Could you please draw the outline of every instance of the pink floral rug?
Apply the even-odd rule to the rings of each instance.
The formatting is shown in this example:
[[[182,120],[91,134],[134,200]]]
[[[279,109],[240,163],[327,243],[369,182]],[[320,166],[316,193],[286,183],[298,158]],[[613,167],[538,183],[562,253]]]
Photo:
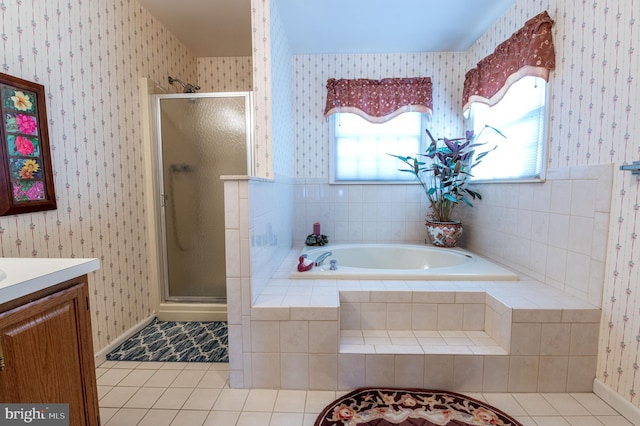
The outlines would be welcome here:
[[[522,424],[500,410],[485,403],[463,395],[451,392],[417,389],[381,388],[362,388],[349,393],[330,404],[319,414],[314,426],[354,426],[359,425],[382,426],[461,426],[465,425],[482,426],[486,425],[497,426],[522,426]]]

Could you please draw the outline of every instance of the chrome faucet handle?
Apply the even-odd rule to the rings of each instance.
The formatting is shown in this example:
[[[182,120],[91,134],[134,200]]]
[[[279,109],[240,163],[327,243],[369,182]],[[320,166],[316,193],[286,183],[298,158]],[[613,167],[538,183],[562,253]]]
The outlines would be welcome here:
[[[330,259],[330,270],[336,270],[338,269],[337,265],[337,261],[336,259],[332,259],[331,261]]]

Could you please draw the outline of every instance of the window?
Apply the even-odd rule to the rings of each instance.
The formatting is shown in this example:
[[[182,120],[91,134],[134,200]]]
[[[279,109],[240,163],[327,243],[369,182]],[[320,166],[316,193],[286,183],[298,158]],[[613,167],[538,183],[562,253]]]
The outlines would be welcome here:
[[[546,151],[548,110],[547,112],[548,84],[543,78],[527,76],[513,84],[498,103],[490,107],[484,103],[472,102],[470,108],[470,119],[476,135],[487,125],[497,128],[507,137],[503,138],[494,132],[485,131],[477,142],[487,142],[486,147],[498,146],[495,150],[483,158],[481,163],[471,170],[474,181],[529,180],[536,180],[544,178]]]
[[[402,166],[399,160],[387,154],[408,155],[414,155],[424,151],[425,127],[423,123],[427,115],[417,112],[405,112],[384,123],[371,123],[359,116],[351,113],[336,113],[331,115],[329,119],[331,133],[330,138],[330,167],[331,183],[372,182],[398,182],[407,183],[416,180],[412,175],[398,171]]]

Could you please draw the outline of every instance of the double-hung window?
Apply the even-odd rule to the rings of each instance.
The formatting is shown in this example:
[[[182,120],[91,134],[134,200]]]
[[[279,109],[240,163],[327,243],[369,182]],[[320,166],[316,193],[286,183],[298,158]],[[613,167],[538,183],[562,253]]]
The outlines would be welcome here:
[[[387,154],[411,156],[424,151],[426,134],[424,120],[430,115],[432,108],[432,86],[430,77],[414,77],[410,78],[387,78],[379,80],[363,79],[327,79],[327,98],[325,114],[329,121],[330,133],[330,183],[388,183],[397,182],[406,183],[413,180],[412,175],[398,171],[403,165],[398,159]]]
[[[415,180],[414,176],[399,171],[402,165],[398,159],[387,154],[404,155],[415,155],[425,150],[426,127],[425,122],[427,115],[417,112],[405,112],[383,123],[372,123],[355,114],[349,113],[336,113],[329,116],[330,136],[330,174],[332,183],[392,183],[396,182],[407,183]]]
[[[494,127],[504,134],[504,138],[495,132],[484,131],[478,142],[486,143],[485,147],[498,147],[488,155],[471,171],[474,181],[495,181],[538,180],[544,178],[546,158],[548,111],[548,83],[540,77],[526,76],[511,85],[502,99],[492,106],[479,102],[471,102],[469,111],[471,124],[476,135],[487,125]]]
[[[487,125],[496,128],[507,137],[503,138],[495,132],[485,131],[478,142],[487,141],[488,147],[497,146],[495,150],[485,157],[471,172],[475,181],[527,181],[544,179],[546,157],[549,83],[551,72],[555,67],[555,52],[551,30],[554,23],[547,11],[543,11],[529,20],[509,38],[497,46],[494,52],[479,61],[475,67],[466,72],[463,90],[463,110],[469,114],[476,135]]]

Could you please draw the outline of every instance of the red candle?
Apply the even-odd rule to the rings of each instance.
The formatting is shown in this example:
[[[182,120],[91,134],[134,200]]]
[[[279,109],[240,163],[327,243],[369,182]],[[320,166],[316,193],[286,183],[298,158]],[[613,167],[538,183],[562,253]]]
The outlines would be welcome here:
[[[320,232],[320,223],[317,222],[313,224],[313,234],[318,236],[321,235]]]

